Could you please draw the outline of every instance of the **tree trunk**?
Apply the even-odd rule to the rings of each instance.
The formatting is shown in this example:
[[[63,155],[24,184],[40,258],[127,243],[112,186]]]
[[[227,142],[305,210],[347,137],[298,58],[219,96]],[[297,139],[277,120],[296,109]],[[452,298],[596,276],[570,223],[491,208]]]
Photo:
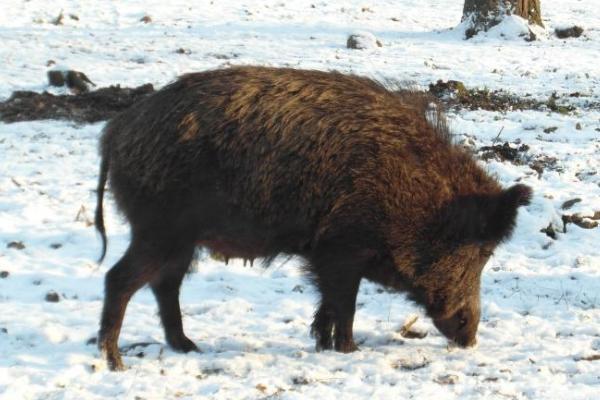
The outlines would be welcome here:
[[[543,27],[541,16],[540,0],[465,0],[463,10],[462,21],[468,21],[465,34],[467,39],[472,37],[481,31],[486,31],[500,22],[507,15],[515,14],[527,20],[530,24],[534,24]]]

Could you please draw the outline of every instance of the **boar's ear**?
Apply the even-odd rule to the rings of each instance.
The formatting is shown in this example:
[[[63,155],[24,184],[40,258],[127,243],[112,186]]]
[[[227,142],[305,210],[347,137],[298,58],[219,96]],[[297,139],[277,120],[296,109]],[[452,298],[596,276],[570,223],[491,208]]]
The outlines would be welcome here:
[[[446,207],[442,221],[444,228],[444,235],[448,240],[462,242],[471,242],[492,241],[499,242],[510,237],[515,225],[518,206],[529,205],[532,194],[531,188],[525,185],[518,184],[495,195],[468,195],[457,198]]]
[[[487,233],[489,240],[495,240],[499,241],[507,239],[511,236],[516,222],[517,210],[519,206],[529,205],[532,197],[532,189],[528,186],[521,184],[517,184],[502,192],[497,198],[495,202],[495,209],[490,210]]]

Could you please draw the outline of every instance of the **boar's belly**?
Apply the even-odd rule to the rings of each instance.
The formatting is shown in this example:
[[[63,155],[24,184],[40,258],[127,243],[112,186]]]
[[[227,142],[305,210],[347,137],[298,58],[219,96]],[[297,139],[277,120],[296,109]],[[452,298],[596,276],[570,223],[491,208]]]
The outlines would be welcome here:
[[[266,249],[266,244],[256,240],[243,242],[225,238],[218,238],[214,239],[199,240],[196,245],[206,248],[212,252],[221,254],[226,258],[235,258],[252,259],[264,257],[269,255]]]

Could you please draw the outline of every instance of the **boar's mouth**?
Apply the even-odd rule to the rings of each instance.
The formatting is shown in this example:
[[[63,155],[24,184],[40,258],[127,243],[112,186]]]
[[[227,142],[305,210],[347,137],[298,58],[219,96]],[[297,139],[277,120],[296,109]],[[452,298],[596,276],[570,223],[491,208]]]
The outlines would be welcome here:
[[[460,310],[449,318],[434,318],[433,322],[435,326],[449,341],[450,346],[455,347],[466,348],[475,346],[477,343],[476,335],[479,318],[472,315],[468,315],[464,310]]]

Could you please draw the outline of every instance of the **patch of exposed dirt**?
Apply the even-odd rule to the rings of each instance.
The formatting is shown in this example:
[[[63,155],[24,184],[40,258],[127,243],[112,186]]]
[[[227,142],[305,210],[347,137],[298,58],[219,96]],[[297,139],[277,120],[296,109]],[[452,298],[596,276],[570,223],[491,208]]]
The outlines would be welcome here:
[[[593,355],[582,357],[577,357],[573,359],[576,361],[596,361],[600,360],[600,354],[593,354]]]
[[[126,109],[136,102],[154,92],[154,88],[150,83],[134,88],[123,88],[119,86],[112,86],[85,93],[73,95],[54,95],[47,92],[39,93],[28,91],[15,91],[7,101],[0,102],[0,120],[6,122],[13,122],[46,119],[63,119],[88,123],[106,120]]]
[[[491,159],[497,159],[500,161],[509,161],[515,164],[519,165],[523,163],[523,156],[525,152],[529,150],[529,146],[525,144],[521,144],[520,146],[514,146],[507,142],[506,141],[503,145],[498,144],[490,146],[484,146],[477,150],[481,153],[480,158],[487,161]]]
[[[547,156],[542,154],[536,157],[529,162],[529,167],[538,173],[539,178],[546,170],[552,171],[563,172],[564,170],[558,161],[556,157]]]
[[[565,28],[556,28],[555,30],[555,34],[558,38],[562,39],[571,38],[579,38],[585,30],[581,27],[576,25],[573,26]]]
[[[509,162],[515,165],[527,165],[533,170],[537,172],[540,178],[545,171],[555,171],[562,172],[563,168],[556,157],[553,157],[542,154],[532,154],[528,153],[530,148],[527,144],[522,143],[519,139],[512,143],[506,142],[502,144],[495,144],[488,146],[482,146],[474,152],[479,158],[485,161],[496,160],[502,162]]]
[[[60,296],[56,292],[51,290],[51,291],[48,292],[45,297],[46,302],[56,303],[60,301]]]
[[[468,89],[462,82],[450,80],[445,82],[439,79],[435,84],[429,84],[429,92],[448,107],[453,108],[464,108],[472,110],[482,109],[492,111],[529,110],[551,111],[565,114],[575,110],[576,107],[568,103],[568,99],[581,97],[580,93],[565,95],[564,99],[554,93],[545,101],[536,100],[525,96],[519,96],[500,90],[476,89]],[[592,108],[598,106],[594,103],[585,104],[585,108]]]
[[[492,91],[485,89],[467,89],[462,82],[450,80],[446,82],[439,80],[434,84],[429,84],[429,92],[449,107],[458,108],[467,108],[473,110],[480,109],[496,111],[505,111],[515,109],[529,109],[537,107],[539,102],[532,99],[522,98],[507,93],[501,90]]]
[[[550,224],[546,227],[541,229],[540,232],[544,233],[549,237],[554,240],[558,239],[557,238],[557,231],[552,223],[548,223]]]
[[[17,249],[18,250],[22,250],[26,247],[22,241],[12,241],[7,244],[7,248]]]
[[[580,198],[574,198],[563,202],[562,206],[561,204],[561,209],[563,210],[567,210],[571,208],[576,204],[582,201],[582,199]]]

